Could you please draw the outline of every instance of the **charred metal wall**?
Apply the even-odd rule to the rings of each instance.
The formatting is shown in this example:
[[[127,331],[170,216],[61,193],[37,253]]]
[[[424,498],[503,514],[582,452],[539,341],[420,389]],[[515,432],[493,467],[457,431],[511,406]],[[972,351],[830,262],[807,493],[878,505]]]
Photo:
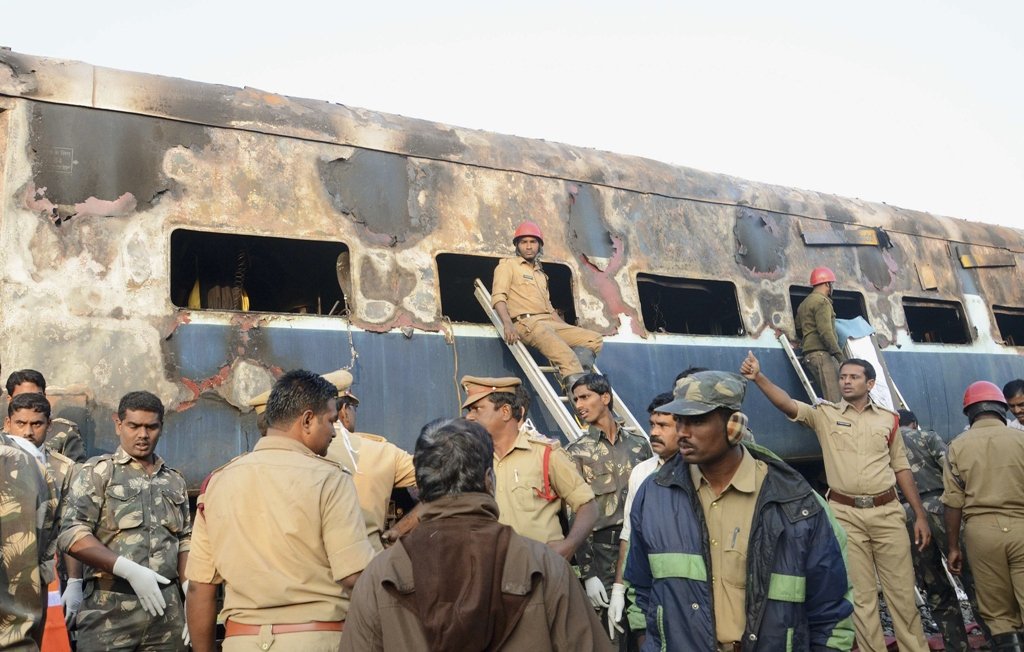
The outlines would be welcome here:
[[[343,330],[348,324],[370,331],[437,331],[444,327],[435,259],[439,252],[494,257],[511,254],[510,233],[523,218],[537,221],[545,233],[545,259],[566,265],[573,274],[578,323],[611,335],[627,327],[644,338],[636,275],[734,282],[745,335],[756,337],[770,329],[794,335],[790,287],[806,285],[811,269],[824,264],[836,270],[839,288],[863,293],[869,319],[886,344],[907,331],[901,300],[907,296],[959,301],[978,294],[989,304],[1024,307],[1019,259],[1024,243],[1020,232],[789,188],[783,188],[592,150],[471,131],[313,101],[56,62],[0,51],[0,266],[4,272],[0,288],[0,360],[7,369],[38,366],[73,404],[104,421],[122,393],[142,386],[154,390],[174,409],[184,412],[202,400],[216,400],[225,415],[247,410],[247,398],[266,389],[280,370],[268,352],[267,326]],[[334,317],[255,313],[203,313],[175,308],[170,297],[169,239],[177,228],[342,243],[348,248],[337,272],[350,312],[345,323]],[[200,318],[231,326],[219,341],[191,341],[182,326]]]

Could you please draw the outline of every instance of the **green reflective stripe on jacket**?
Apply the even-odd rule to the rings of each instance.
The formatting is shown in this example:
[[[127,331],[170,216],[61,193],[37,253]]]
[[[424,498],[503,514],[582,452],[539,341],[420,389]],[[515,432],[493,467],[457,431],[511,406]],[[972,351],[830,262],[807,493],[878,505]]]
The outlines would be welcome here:
[[[647,555],[653,579],[681,578],[707,582],[707,571],[704,560],[700,555],[685,553],[656,553]]]
[[[806,593],[806,577],[799,576],[771,573],[768,594],[768,599],[798,603],[804,602]]]

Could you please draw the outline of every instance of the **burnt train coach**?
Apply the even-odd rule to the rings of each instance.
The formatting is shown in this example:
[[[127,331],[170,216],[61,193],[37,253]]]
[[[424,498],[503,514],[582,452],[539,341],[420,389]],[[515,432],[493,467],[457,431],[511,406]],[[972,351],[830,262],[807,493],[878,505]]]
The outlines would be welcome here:
[[[510,234],[521,219],[535,220],[545,232],[544,265],[552,280],[553,301],[568,320],[601,331],[607,338],[599,363],[635,414],[691,364],[733,370],[751,348],[770,375],[797,397],[804,394],[775,335],[795,337],[793,316],[813,268],[824,264],[837,271],[836,306],[840,317],[862,316],[873,326],[893,379],[924,423],[948,435],[964,427],[959,401],[967,382],[1024,377],[1024,296],[1020,266],[1024,235],[1019,231],[824,194],[776,186],[591,149],[459,128],[312,100],[110,69],[0,50],[0,361],[6,370],[35,367],[47,375],[57,413],[80,422],[91,454],[117,446],[110,415],[124,392],[144,387],[160,395],[170,409],[160,454],[185,473],[193,490],[210,470],[251,447],[258,436],[248,399],[267,389],[282,370],[301,366],[319,372],[352,367],[362,430],[384,434],[407,450],[425,421],[459,413],[459,376],[518,374],[519,369],[473,296],[473,278],[489,282],[497,259],[511,252]],[[821,456],[812,435],[787,422],[754,390],[745,403],[758,439],[792,461]],[[539,404],[531,412],[543,431],[556,429]]]

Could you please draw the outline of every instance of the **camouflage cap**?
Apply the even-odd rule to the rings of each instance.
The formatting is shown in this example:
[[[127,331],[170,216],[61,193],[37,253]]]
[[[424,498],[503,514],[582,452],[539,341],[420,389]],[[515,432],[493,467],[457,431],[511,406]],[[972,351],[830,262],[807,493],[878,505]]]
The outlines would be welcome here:
[[[658,412],[689,416],[702,415],[720,407],[738,411],[741,407],[745,393],[746,379],[736,373],[721,371],[702,371],[678,380],[673,391],[675,400],[658,408]]]
[[[462,406],[463,410],[483,398],[495,392],[503,392],[514,393],[517,386],[521,385],[520,379],[513,377],[490,378],[486,377],[476,377],[467,375],[463,377],[461,383],[467,397]]]
[[[351,393],[350,389],[354,381],[352,374],[348,371],[344,369],[340,369],[321,376],[327,380],[337,388],[339,397],[346,397],[350,399],[358,406],[359,400],[355,395]]]

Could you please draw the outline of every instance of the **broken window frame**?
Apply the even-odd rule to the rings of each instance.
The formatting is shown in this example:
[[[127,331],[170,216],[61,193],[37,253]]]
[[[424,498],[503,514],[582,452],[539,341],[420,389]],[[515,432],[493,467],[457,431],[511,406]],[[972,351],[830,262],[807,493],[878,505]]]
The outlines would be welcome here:
[[[641,317],[645,330],[650,333],[694,336],[741,337],[747,332],[739,308],[737,285],[729,280],[703,279],[671,276],[646,272],[638,272],[635,277]],[[682,292],[704,292],[717,299],[708,300],[709,308],[717,308],[717,317],[709,315],[709,310],[689,310],[685,308],[675,309],[679,314],[668,315],[658,308],[657,313],[651,312],[667,300],[672,304],[692,303],[692,298],[670,296]],[[707,326],[687,320],[687,313],[694,315],[700,314]],[[654,301],[650,295],[652,285],[660,289],[660,301]]]
[[[168,263],[168,298],[175,308],[188,310],[319,316],[341,316],[351,307],[352,293],[351,289],[350,246],[344,241],[247,234],[180,227],[171,230]],[[197,278],[197,265],[202,307],[189,307],[190,296]],[[243,310],[242,293],[236,291],[240,272],[249,307]],[[290,280],[292,293],[281,290],[289,284],[270,282],[275,278]],[[217,261],[214,257],[226,251],[226,260]],[[195,263],[188,259],[197,253],[200,257]],[[303,297],[302,292],[314,293]]]
[[[992,308],[993,317],[1001,339],[1001,344],[1007,346],[1020,347],[1024,346],[1024,307],[1016,307],[997,305],[993,305]],[[1019,321],[1021,325],[1015,326],[1007,323],[1008,320]]]
[[[917,343],[941,345],[956,345],[971,344],[974,338],[972,329],[965,309],[960,301],[910,296],[904,296],[901,301],[905,316],[907,332],[913,342]],[[944,337],[939,340],[927,339],[926,335],[936,331],[922,331],[920,320],[928,320],[929,324],[934,324],[936,315],[927,316],[919,313],[923,310],[934,311],[941,310],[951,313],[958,325],[956,329],[957,337]],[[942,331],[948,334],[954,332],[949,325],[945,325]],[[952,315],[946,314],[947,319]]]
[[[441,314],[453,323],[485,325],[492,324],[475,297],[473,283],[478,277],[488,289],[492,290],[494,269],[503,256],[470,254],[463,252],[439,251],[434,254],[434,265],[436,273],[438,306]],[[551,301],[559,315],[567,323],[575,325],[577,320],[576,281],[571,268],[563,262],[552,260],[542,260],[542,269],[548,277]],[[473,264],[468,274],[452,267],[459,259],[470,259]],[[489,269],[483,270],[483,263],[493,261]],[[453,296],[458,297],[454,304],[450,300]],[[456,287],[449,290],[454,282]]]

